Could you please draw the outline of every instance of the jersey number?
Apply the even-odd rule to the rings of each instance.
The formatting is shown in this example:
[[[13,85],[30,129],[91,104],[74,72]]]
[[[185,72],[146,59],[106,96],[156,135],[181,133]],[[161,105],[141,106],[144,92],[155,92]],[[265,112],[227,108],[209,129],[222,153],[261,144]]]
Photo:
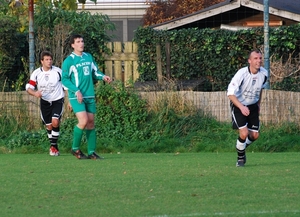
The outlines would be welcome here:
[[[84,66],[83,69],[84,75],[89,75],[89,66]]]

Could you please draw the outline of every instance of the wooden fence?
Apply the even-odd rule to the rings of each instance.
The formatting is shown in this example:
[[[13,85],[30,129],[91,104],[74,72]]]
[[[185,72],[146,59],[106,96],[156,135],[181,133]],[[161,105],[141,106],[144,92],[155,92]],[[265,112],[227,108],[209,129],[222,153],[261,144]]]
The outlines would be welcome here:
[[[300,122],[300,92],[277,91],[273,90],[264,90],[261,105],[261,113],[260,118],[262,123],[266,125],[273,124],[278,124],[287,122],[291,123],[291,122],[299,124]],[[207,92],[185,91],[180,91],[176,92],[139,92],[140,96],[148,101],[150,107],[157,99],[161,99],[164,94],[175,94],[189,105],[195,106],[198,109],[200,109],[207,114],[211,115],[221,122],[231,122],[231,116],[230,112],[229,101],[225,91],[217,92]],[[24,91],[20,92],[0,92],[0,107],[1,111],[0,116],[6,115],[21,118],[29,117],[31,124],[40,124],[39,104],[39,100]],[[65,118],[73,114],[66,111],[63,118]]]
[[[296,92],[264,90],[261,106],[261,113],[260,117],[263,124],[276,124],[284,122],[291,122],[300,123],[300,93]],[[133,42],[127,42],[123,43],[119,42],[111,42],[106,45],[112,53],[112,56],[105,56],[105,69],[103,70],[105,74],[110,76],[115,80],[119,80],[125,83],[138,80],[139,74],[137,70],[138,64],[137,45]],[[225,91],[215,92],[181,91],[176,92],[172,92],[172,94],[176,94],[190,104],[195,106],[195,108],[200,109],[207,114],[211,115],[221,122],[231,122],[231,117],[228,98]],[[0,117],[4,115],[13,116],[18,118],[29,117],[32,123],[41,123],[39,115],[39,100],[23,91],[19,92],[0,92],[0,108],[1,110]],[[150,105],[163,95],[171,92],[164,92],[150,91],[144,92],[140,91],[139,93],[141,97],[147,100]],[[64,118],[73,114],[66,111],[65,110]]]
[[[110,42],[106,44],[112,53],[112,56],[106,55],[105,56],[105,69],[103,70],[106,75],[110,76],[113,80],[117,80],[121,81],[125,83],[132,81],[136,81],[138,79],[139,75],[137,68],[138,68],[138,63],[137,44],[133,42]]]
[[[278,124],[288,122],[300,123],[300,92],[279,91],[273,90],[263,90],[260,113],[260,119],[262,123],[266,125],[273,124]],[[197,109],[201,109],[204,113],[215,117],[218,121],[223,122],[231,122],[231,113],[228,98],[225,91],[215,92],[208,92],[186,91],[179,91],[175,93],[178,94],[178,97],[183,99],[190,104],[194,105]],[[140,92],[142,98],[146,99],[150,105],[155,102],[158,98],[162,98],[162,95],[167,93],[165,92]]]

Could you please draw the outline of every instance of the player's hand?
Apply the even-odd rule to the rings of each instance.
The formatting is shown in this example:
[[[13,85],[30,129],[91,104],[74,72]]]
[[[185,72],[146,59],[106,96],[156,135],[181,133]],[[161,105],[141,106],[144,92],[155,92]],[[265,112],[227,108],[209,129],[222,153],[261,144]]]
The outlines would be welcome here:
[[[40,98],[42,97],[42,92],[39,90],[34,93],[35,97]]]
[[[248,107],[246,106],[242,106],[240,109],[242,113],[244,116],[248,116],[250,113],[250,111]]]
[[[72,107],[70,103],[70,101],[67,106],[68,110],[71,111],[72,111]]]
[[[111,81],[111,78],[110,77],[105,75],[103,78],[104,81],[108,83],[112,82]]]
[[[83,97],[81,92],[79,91],[76,92],[77,101],[81,104],[83,100]]]

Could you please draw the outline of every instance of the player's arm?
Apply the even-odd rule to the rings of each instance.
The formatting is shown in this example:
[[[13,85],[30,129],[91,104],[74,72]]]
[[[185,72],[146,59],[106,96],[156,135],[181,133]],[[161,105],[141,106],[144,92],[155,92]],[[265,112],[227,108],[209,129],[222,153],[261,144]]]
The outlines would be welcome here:
[[[234,76],[228,86],[227,93],[227,95],[231,102],[238,108],[239,108],[243,115],[248,116],[250,113],[249,108],[241,103],[238,99],[235,94],[239,89],[240,86],[242,82],[242,78],[241,74],[242,72],[240,69]]]
[[[263,89],[261,89],[260,94],[260,95],[259,99],[257,103],[258,107],[258,111],[260,112],[260,106],[262,95]]]
[[[72,111],[72,107],[70,103],[70,101],[68,95],[68,89],[63,86],[65,95],[64,100],[65,98],[65,103],[67,98],[68,102],[67,107],[69,111]]]
[[[238,108],[239,108],[241,111],[244,106],[237,98],[235,95],[228,95],[229,100]]]
[[[266,69],[265,71],[265,76],[262,88],[260,92],[260,94],[259,99],[257,103],[258,107],[260,107],[260,104],[261,102],[263,89],[265,89],[268,81],[268,77]]]
[[[235,95],[228,95],[228,97],[233,104],[238,108],[239,108],[243,115],[248,116],[250,113],[250,111],[248,107],[244,105],[239,101]]]
[[[62,67],[62,84],[65,88],[69,90],[69,92],[73,92],[76,96],[76,92],[80,91],[79,90],[76,86],[71,80],[71,76],[73,69],[74,66],[69,62],[69,59],[67,59],[63,62]]]
[[[111,81],[111,78],[100,71],[98,67],[93,58],[94,57],[90,57],[92,58],[92,63],[93,79],[96,80],[102,80],[108,83],[112,82]]]
[[[30,88],[29,87],[26,91],[31,95],[37,97],[37,98],[41,98],[42,96],[42,92],[38,90],[36,91]]]
[[[76,69],[74,65],[73,64],[73,60],[69,58],[68,58],[63,62],[62,67],[62,85],[68,89],[69,93],[69,99],[71,99],[76,98],[79,103],[82,103],[83,99],[83,96],[78,87],[72,82],[71,77],[73,73]]]
[[[260,92],[260,96],[258,102],[257,101],[258,106],[260,106],[261,98],[262,98],[262,94],[263,90],[262,92],[263,88]]]
[[[111,78],[108,76],[104,74],[100,71],[98,69],[94,69],[93,74],[93,79],[96,80],[102,80],[108,83],[112,82],[111,81]]]
[[[36,90],[37,82],[35,78],[36,76],[35,77],[35,72],[33,72],[28,83],[26,84],[25,88],[26,90],[29,94],[38,98],[41,98],[42,96],[42,92],[38,90]]]

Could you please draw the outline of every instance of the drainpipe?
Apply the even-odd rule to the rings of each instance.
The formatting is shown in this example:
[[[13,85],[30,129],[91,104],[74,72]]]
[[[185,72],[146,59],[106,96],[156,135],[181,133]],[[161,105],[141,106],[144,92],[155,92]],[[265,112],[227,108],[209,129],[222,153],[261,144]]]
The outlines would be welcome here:
[[[34,70],[35,66],[35,57],[34,50],[35,52],[34,43],[34,0],[29,0],[29,71],[31,74]]]
[[[268,72],[268,79],[266,85],[266,89],[270,89],[270,68],[269,51],[269,0],[264,0],[264,67]]]

